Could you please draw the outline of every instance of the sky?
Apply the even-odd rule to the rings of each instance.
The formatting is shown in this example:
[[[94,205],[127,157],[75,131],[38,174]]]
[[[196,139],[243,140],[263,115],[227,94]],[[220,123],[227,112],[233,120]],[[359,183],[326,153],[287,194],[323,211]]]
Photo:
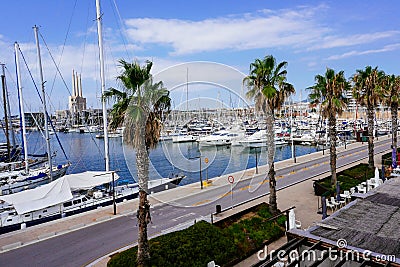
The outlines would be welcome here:
[[[251,105],[251,101],[244,97],[245,89],[242,85],[242,78],[249,73],[250,62],[268,55],[273,55],[278,62],[287,61],[287,81],[293,84],[296,90],[293,100],[305,99],[307,94],[306,88],[313,85],[315,75],[324,74],[327,67],[337,71],[344,70],[346,78],[352,75],[359,69],[363,69],[368,65],[377,66],[388,74],[399,74],[398,60],[400,53],[400,19],[396,13],[399,9],[400,3],[395,0],[371,1],[311,1],[221,0],[183,1],[177,0],[163,1],[159,0],[139,1],[101,0],[106,80],[106,87],[121,88],[116,78],[121,71],[118,60],[145,62],[150,59],[154,64],[152,71],[172,92],[173,108],[202,108],[209,99],[221,106],[234,107],[246,103]],[[82,75],[83,96],[87,98],[88,107],[99,108],[101,93],[95,5],[95,0],[44,0],[38,1],[16,0],[3,3],[0,13],[2,24],[0,28],[0,62],[5,64],[7,84],[11,100],[16,102],[17,92],[14,57],[14,42],[18,42],[26,63],[20,60],[25,109],[39,112],[41,104],[28,70],[32,73],[36,84],[40,84],[38,77],[37,57],[33,26],[38,25],[46,92],[51,111],[68,108],[68,97],[71,91],[71,78],[73,69]],[[11,105],[16,113],[17,103]]]

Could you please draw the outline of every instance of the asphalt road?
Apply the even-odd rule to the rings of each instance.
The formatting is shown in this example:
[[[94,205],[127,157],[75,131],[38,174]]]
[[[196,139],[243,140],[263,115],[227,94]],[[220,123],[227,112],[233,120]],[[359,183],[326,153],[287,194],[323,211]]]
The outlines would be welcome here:
[[[137,221],[135,216],[131,214],[97,224],[23,247],[5,252],[0,254],[0,266],[84,266],[96,259],[111,252],[136,242],[137,238]],[[162,204],[152,208],[152,222],[149,226],[148,232],[149,236],[153,236],[187,227],[197,220],[203,219],[210,220],[210,214],[215,211],[215,205],[220,204],[224,210],[244,201],[267,194],[268,190],[268,184],[263,174],[254,178],[240,181],[233,189],[233,195],[229,184],[212,190],[205,190],[201,193],[180,199],[172,204]],[[305,163],[301,163],[281,169],[276,172],[278,190],[330,171],[328,150],[324,157],[320,157]],[[341,167],[369,156],[366,146],[348,149],[338,154],[337,167]],[[390,139],[375,141],[375,153],[386,151],[390,145]]]

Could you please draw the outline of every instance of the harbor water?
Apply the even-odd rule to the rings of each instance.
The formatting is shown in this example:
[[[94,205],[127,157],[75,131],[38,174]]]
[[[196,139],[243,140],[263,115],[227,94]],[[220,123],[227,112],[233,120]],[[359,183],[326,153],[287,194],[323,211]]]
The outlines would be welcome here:
[[[203,180],[255,167],[257,162],[258,166],[267,164],[267,152],[265,147],[255,149],[245,148],[241,146],[199,147],[197,142],[180,143],[166,142],[160,142],[156,148],[150,151],[150,179],[155,179],[181,173],[187,176],[181,183],[181,185],[199,182],[200,178],[200,166],[202,170],[201,175]],[[58,144],[56,136],[51,134],[52,153],[56,153],[54,164],[63,164],[70,160],[71,164],[68,173],[77,173],[85,171],[105,171],[104,140],[95,138],[95,134],[85,133],[57,133],[67,158]],[[134,181],[136,177],[135,152],[132,148],[122,143],[122,138],[109,138],[110,164],[110,169],[117,171],[120,177],[120,182]],[[46,146],[40,132],[33,131],[28,133],[28,153],[45,153]],[[292,150],[290,145],[276,146],[275,161],[285,160],[292,157]],[[317,146],[309,146],[295,145],[295,156],[317,152]]]

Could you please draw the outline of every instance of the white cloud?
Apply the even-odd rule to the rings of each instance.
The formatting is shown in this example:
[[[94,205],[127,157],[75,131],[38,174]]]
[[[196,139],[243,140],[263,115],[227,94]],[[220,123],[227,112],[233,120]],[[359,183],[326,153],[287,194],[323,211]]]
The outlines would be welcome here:
[[[228,49],[235,50],[245,50],[265,48],[286,48],[309,51],[354,46],[371,43],[381,40],[392,38],[399,35],[400,31],[378,31],[370,33],[362,33],[342,35],[336,33],[340,29],[330,28],[330,24],[321,19],[321,14],[330,8],[324,5],[313,7],[302,6],[295,9],[271,10],[262,10],[255,13],[248,13],[240,15],[212,18],[196,21],[173,19],[147,18],[126,19],[126,34],[133,42],[141,44],[152,44],[168,46],[172,48],[172,55],[181,55]]]
[[[377,32],[364,34],[359,34],[351,35],[343,37],[339,36],[328,36],[322,39],[320,43],[310,48],[310,50],[321,49],[333,48],[340,47],[345,47],[364,44],[369,43],[383,39],[387,39],[399,35],[400,31],[385,31],[381,32]]]
[[[281,10],[275,11],[267,10],[263,10],[254,14],[246,14],[239,16],[233,16],[207,19],[200,21],[193,21],[173,19],[158,19],[146,18],[130,19],[126,20],[127,30],[128,36],[135,42],[159,44],[166,44],[172,46],[175,54],[187,54],[206,51],[212,51],[226,49],[243,50],[261,48],[266,48],[284,46],[293,46],[306,45],[330,30],[319,25],[313,18],[316,12],[324,6],[310,8],[304,7],[293,10]]]
[[[397,44],[393,44],[387,45],[380,49],[374,49],[362,51],[357,51],[355,50],[338,55],[333,55],[327,58],[327,60],[337,60],[347,58],[353,56],[365,55],[370,54],[374,54],[387,52],[391,51],[398,50],[400,49],[400,43],[395,43]]]

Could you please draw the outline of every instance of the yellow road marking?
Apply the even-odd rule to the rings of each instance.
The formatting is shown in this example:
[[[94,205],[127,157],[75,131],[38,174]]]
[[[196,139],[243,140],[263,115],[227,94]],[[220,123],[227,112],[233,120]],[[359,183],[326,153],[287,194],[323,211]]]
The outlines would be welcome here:
[[[210,202],[212,200],[207,199],[205,200],[203,200],[196,203],[192,204],[192,206],[196,206]]]
[[[297,172],[293,170],[293,171],[290,172],[290,174],[295,174]]]
[[[280,175],[275,178],[277,179],[281,179],[285,177],[282,175]]]
[[[220,197],[222,198],[230,195],[231,193],[231,191],[225,193]]]
[[[317,167],[321,164],[317,163],[313,165],[313,167]]]
[[[238,190],[243,191],[247,189],[250,189],[252,187],[249,185],[244,187],[243,187]]]
[[[309,170],[309,168],[308,167],[304,167],[304,168],[301,169],[303,170]]]

